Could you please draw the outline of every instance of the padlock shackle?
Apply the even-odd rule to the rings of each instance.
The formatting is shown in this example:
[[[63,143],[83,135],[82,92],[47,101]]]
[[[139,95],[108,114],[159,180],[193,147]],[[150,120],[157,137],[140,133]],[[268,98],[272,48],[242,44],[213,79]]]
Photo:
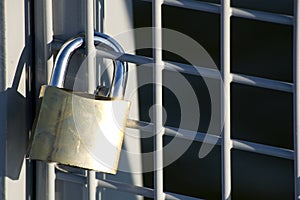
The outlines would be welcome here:
[[[77,49],[81,47],[84,41],[85,40],[81,37],[77,37],[77,38],[72,39],[63,44],[63,45],[57,55],[55,61],[54,68],[53,66],[52,74],[49,85],[59,87],[59,88],[63,88],[64,87],[64,83],[66,76],[68,65],[72,55],[76,52]]]
[[[50,81],[50,85],[62,88],[64,87],[64,83],[66,76],[68,65],[72,55],[84,44],[84,37],[76,37],[66,42],[61,48],[57,55],[54,66],[51,79]],[[115,98],[123,99],[127,81],[127,76],[128,68],[127,63],[117,60],[113,62],[115,62],[112,82],[109,95],[107,96]],[[100,47],[109,48],[119,53],[124,53],[124,52],[120,45],[114,40],[108,36],[104,34],[100,33],[95,33],[94,38],[95,43],[100,43]]]

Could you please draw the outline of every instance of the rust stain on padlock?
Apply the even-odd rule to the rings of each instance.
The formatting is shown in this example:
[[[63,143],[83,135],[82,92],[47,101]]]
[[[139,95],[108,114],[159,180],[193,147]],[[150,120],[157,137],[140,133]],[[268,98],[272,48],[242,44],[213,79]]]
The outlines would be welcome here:
[[[117,169],[126,124],[126,120],[129,112],[130,102],[122,100],[96,96],[83,93],[74,92],[50,86],[43,86],[41,90],[41,96],[43,96],[43,100],[40,106],[40,111],[36,121],[36,125],[29,154],[29,158],[52,162],[56,162],[67,165],[75,166],[98,171],[115,174]]]

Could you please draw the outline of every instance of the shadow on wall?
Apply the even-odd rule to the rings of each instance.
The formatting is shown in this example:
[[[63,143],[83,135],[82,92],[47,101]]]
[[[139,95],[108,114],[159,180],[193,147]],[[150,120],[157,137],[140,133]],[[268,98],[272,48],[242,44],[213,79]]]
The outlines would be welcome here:
[[[4,188],[6,178],[13,180],[19,180],[23,165],[26,163],[26,177],[31,175],[29,164],[29,161],[24,162],[27,146],[28,138],[32,123],[32,112],[33,100],[32,96],[34,91],[32,87],[32,81],[31,77],[32,57],[33,53],[32,46],[32,28],[29,22],[31,19],[32,3],[28,0],[24,0],[23,4],[24,14],[23,18],[24,28],[24,46],[19,58],[14,58],[18,61],[17,66],[10,66],[7,58],[9,54],[13,54],[14,57],[18,56],[8,50],[7,46],[13,45],[10,41],[9,31],[6,32],[2,31],[4,25],[9,17],[1,18],[5,16],[0,15],[0,28],[1,32],[0,37],[0,58],[0,69],[1,67],[0,76],[0,103],[0,152],[0,191],[1,189],[0,199],[5,199],[6,194]],[[32,193],[30,185],[32,180],[28,177],[25,182],[26,186],[27,199],[31,196],[30,193]],[[23,89],[24,94],[19,93],[18,89],[20,81],[23,77],[26,81],[24,91]],[[7,83],[6,79],[10,79],[10,77],[13,77],[12,88],[7,88]],[[9,74],[7,68],[13,69],[16,68],[15,75]],[[7,9],[8,6],[4,7],[0,2],[0,9]],[[19,20],[19,18],[15,18],[12,20]],[[6,33],[7,38],[3,39]]]
[[[7,124],[6,151],[6,176],[14,180],[18,180],[23,163],[26,152],[28,138],[29,128],[30,128],[27,123],[27,111],[28,99],[21,94],[17,91],[23,68],[26,64],[28,57],[28,51],[25,46],[22,52],[17,68],[12,87],[7,89],[2,96],[7,99]]]

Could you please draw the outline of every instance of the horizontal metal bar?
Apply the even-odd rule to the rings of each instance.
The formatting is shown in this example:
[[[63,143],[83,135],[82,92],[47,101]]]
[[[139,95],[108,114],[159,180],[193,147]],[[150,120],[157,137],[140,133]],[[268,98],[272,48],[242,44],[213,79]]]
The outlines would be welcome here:
[[[252,142],[244,141],[242,140],[232,139],[233,147],[235,149],[266,155],[268,155],[281,158],[289,159],[293,160],[293,150],[286,149],[272,146],[268,145],[260,144]],[[221,138],[218,136],[199,132],[194,136],[195,133],[192,131],[180,129],[179,130],[175,128],[171,127],[167,127],[165,128],[166,132],[165,134],[171,136],[181,137],[185,139],[191,139],[195,141],[202,142],[205,140],[206,143],[211,144],[215,144],[220,145],[221,143]]]
[[[280,81],[262,78],[251,76],[239,74],[235,74],[231,73],[233,81],[234,82],[247,85],[270,89],[288,92],[293,92],[293,84],[291,83]],[[194,66],[187,64],[182,63],[165,61],[164,64],[164,69],[171,71],[175,71],[187,74],[200,76],[208,78],[217,79],[221,78],[220,74],[218,70],[204,67]],[[128,54],[117,53],[112,51],[108,51],[98,50],[97,53],[98,56],[102,56],[107,58],[116,59],[128,62],[135,63],[139,65],[152,66],[153,59],[143,56]]]
[[[164,0],[163,4],[164,3],[166,5],[178,7],[194,10],[202,11],[205,12],[216,13],[216,14],[220,13],[220,5],[212,3],[207,2],[203,2],[191,0]],[[149,1],[151,0],[146,0]]]
[[[287,25],[293,25],[293,16],[286,15],[273,13],[260,11],[247,9],[233,8],[232,9],[232,15],[236,17],[238,17],[250,19],[260,21],[275,23]]]
[[[154,123],[143,122],[145,121],[139,121],[131,119],[128,119],[126,124],[127,128],[139,129],[139,130],[147,132],[153,132],[154,127],[153,124]]]
[[[272,146],[260,144],[255,143],[241,140],[234,139],[233,141],[232,139],[233,147],[233,148],[250,152],[258,153],[260,154],[272,156],[282,158],[293,160],[294,152],[293,150],[286,149]]]
[[[256,10],[237,8],[232,8],[234,7],[231,8],[232,12],[232,16],[249,19],[268,22],[281,24],[288,25],[293,25],[293,16],[285,15],[277,13],[265,12]],[[185,8],[193,10],[219,14],[221,6],[218,4],[211,3],[207,2],[201,2],[193,0],[164,0],[164,4],[167,5],[177,7]],[[151,2],[151,0],[145,0],[143,1]]]
[[[164,61],[164,69],[165,69],[173,71],[177,71],[183,73],[194,75],[200,75],[204,77],[218,79],[221,77],[219,71],[215,69],[208,68],[195,66],[187,64],[175,62]],[[128,54],[124,53],[124,54],[116,52],[105,50],[97,49],[97,56],[101,56],[106,58],[115,59],[122,61],[133,63],[140,65],[152,67],[154,62],[153,59],[148,57],[137,55]]]
[[[293,92],[293,84],[288,82],[281,81],[263,78],[246,75],[238,74],[231,73],[232,82],[252,86],[280,91],[289,92]],[[218,70],[214,69],[196,66],[194,66],[186,64],[174,62],[166,62],[165,60],[165,69],[171,71],[176,71],[182,73],[200,76],[208,78],[217,79],[221,79],[220,73]]]
[[[87,182],[87,177],[79,174],[69,173],[71,172],[66,172],[58,170],[56,170],[56,178],[57,180],[61,180],[74,183],[81,184],[86,184]]]
[[[153,59],[148,57],[136,55],[123,53],[106,50],[103,50],[96,47],[97,49],[96,56],[101,56],[103,57],[112,59],[117,60],[133,63],[140,65],[144,65],[151,64],[150,66],[152,66],[154,61],[153,60]]]
[[[165,135],[172,136],[180,137],[180,138],[197,141],[199,142],[203,142],[205,138],[205,142],[209,144],[216,144],[220,145],[221,143],[220,138],[219,136],[205,133],[192,131],[183,129],[179,129],[172,127],[165,126]]]
[[[125,183],[109,180],[97,180],[98,186],[117,190],[143,196],[145,197],[152,198],[154,197],[154,190],[150,188],[131,185]],[[86,184],[87,182],[87,177],[79,174],[75,174],[66,172],[59,170],[56,171],[56,176],[57,180],[59,180],[80,184]],[[175,200],[179,199],[192,200],[200,200],[202,199],[187,196],[168,192],[166,192],[166,199],[170,199]]]
[[[264,88],[287,92],[293,92],[293,84],[288,82],[280,81],[246,75],[238,74],[231,73],[232,81],[236,83],[247,85]],[[208,68],[196,66],[194,66],[186,64],[174,62],[166,62],[165,60],[165,69],[169,70],[170,71],[175,71],[188,74],[200,76],[208,78],[217,79],[221,79],[221,76],[219,71],[215,69]]]
[[[280,81],[263,78],[246,75],[238,74],[231,73],[232,81],[241,84],[270,89],[287,92],[293,92],[293,84],[291,83]],[[175,62],[164,61],[164,69],[192,75],[200,76],[208,78],[217,79],[221,79],[220,73],[217,69],[213,69],[204,67],[195,66],[187,64]],[[123,61],[134,63],[139,64],[137,65],[152,66],[153,59],[147,57],[129,54],[125,54],[109,51],[97,50],[97,55],[102,56],[107,58],[116,59]]]
[[[130,193],[134,194],[139,195],[150,198],[154,198],[154,190],[151,188],[136,186],[120,182],[116,181],[108,180],[98,180],[98,186],[101,187],[107,188]],[[165,199],[180,200],[200,200],[202,199],[187,196],[173,193],[167,192],[165,192]]]
[[[238,74],[231,74],[232,76],[232,80],[233,82],[247,85],[259,87],[263,88],[270,89],[287,92],[293,92],[293,84],[291,83],[280,81],[263,78],[255,77],[246,75]]]
[[[182,195],[173,193],[167,192],[165,192],[165,199],[168,200],[203,200],[198,198]]]
[[[114,189],[120,191],[131,193],[138,195],[142,195],[142,196],[150,198],[154,198],[154,191],[153,189],[137,186],[131,185],[124,183],[119,182],[110,180],[98,180],[98,186],[101,187],[112,189]]]
[[[272,156],[287,159],[293,159],[293,150],[276,147],[252,142],[241,140],[236,139],[232,139],[233,147],[234,149],[246,151],[260,154]],[[165,135],[179,137],[184,139],[197,141],[200,142],[205,142],[209,144],[213,144],[220,145],[221,143],[221,139],[219,136],[206,133],[198,132],[182,129],[166,126],[165,129]],[[139,129],[148,132],[152,132],[153,125],[150,123],[139,121],[131,120],[127,124],[131,124],[126,128],[130,128]]]
[[[208,78],[217,79],[221,79],[221,75],[219,71],[216,69],[203,67],[195,66],[187,64],[181,63],[176,62],[164,61],[164,69],[171,71],[174,71],[187,74],[205,77]]]

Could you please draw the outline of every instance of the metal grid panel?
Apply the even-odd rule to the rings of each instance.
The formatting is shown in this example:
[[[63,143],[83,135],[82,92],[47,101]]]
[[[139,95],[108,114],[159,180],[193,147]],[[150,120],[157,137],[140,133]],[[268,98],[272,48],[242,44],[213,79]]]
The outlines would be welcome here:
[[[222,0],[221,5],[214,4],[195,1],[177,0],[154,0],[152,9],[153,17],[153,26],[157,28],[161,28],[161,8],[162,4],[221,14],[221,66],[222,78],[224,82],[222,103],[223,107],[224,131],[222,137],[210,136],[208,141],[215,142],[222,146],[222,187],[223,199],[231,199],[231,161],[230,154],[231,148],[233,148],[282,158],[295,159],[295,199],[299,199],[299,185],[300,167],[298,156],[300,152],[299,144],[300,140],[299,133],[299,127],[300,121],[299,114],[300,110],[299,106],[300,93],[298,87],[300,83],[298,66],[299,66],[298,50],[300,45],[299,38],[299,15],[298,11],[300,7],[297,0],[294,1],[295,13],[295,17],[278,14],[264,12],[246,9],[230,8],[230,0]],[[294,84],[285,82],[237,74],[230,73],[230,17],[232,16],[281,24],[294,25]],[[294,140],[295,152],[291,150],[239,140],[231,140],[230,133],[230,84],[231,82],[282,91],[290,92],[294,92]],[[130,186],[123,183],[114,182],[110,181],[98,180],[98,186],[121,190],[159,199],[171,198],[184,199],[196,199],[188,197],[163,192],[162,153],[162,138],[163,134],[170,135],[175,134],[174,127],[163,127],[162,124],[162,89],[159,83],[162,83],[162,69],[175,70],[189,74],[197,74],[189,65],[178,63],[170,63],[162,61],[161,43],[161,31],[153,31],[154,60],[149,58],[127,54],[121,56],[119,59],[140,64],[155,63],[153,70],[153,74],[156,85],[154,94],[155,98],[156,108],[154,114],[154,123],[147,127],[146,131],[154,131],[156,136],[155,143],[155,150],[158,150],[154,158],[155,168],[158,169],[155,174],[155,187],[153,190],[148,188]],[[54,181],[53,177],[63,180],[85,184],[86,182],[86,176],[81,176],[65,173],[58,171],[55,176],[53,166],[49,165],[49,182]],[[202,76],[220,78],[216,71],[203,68],[198,66]],[[143,129],[146,123],[133,120],[129,127],[134,128]],[[110,58],[118,57],[118,55],[97,51],[100,55]],[[191,138],[188,130],[181,130],[180,135],[187,139]],[[203,142],[204,137],[204,133],[198,133],[195,140]],[[53,188],[53,184],[49,184],[49,199],[53,199],[51,193],[54,192]]]

